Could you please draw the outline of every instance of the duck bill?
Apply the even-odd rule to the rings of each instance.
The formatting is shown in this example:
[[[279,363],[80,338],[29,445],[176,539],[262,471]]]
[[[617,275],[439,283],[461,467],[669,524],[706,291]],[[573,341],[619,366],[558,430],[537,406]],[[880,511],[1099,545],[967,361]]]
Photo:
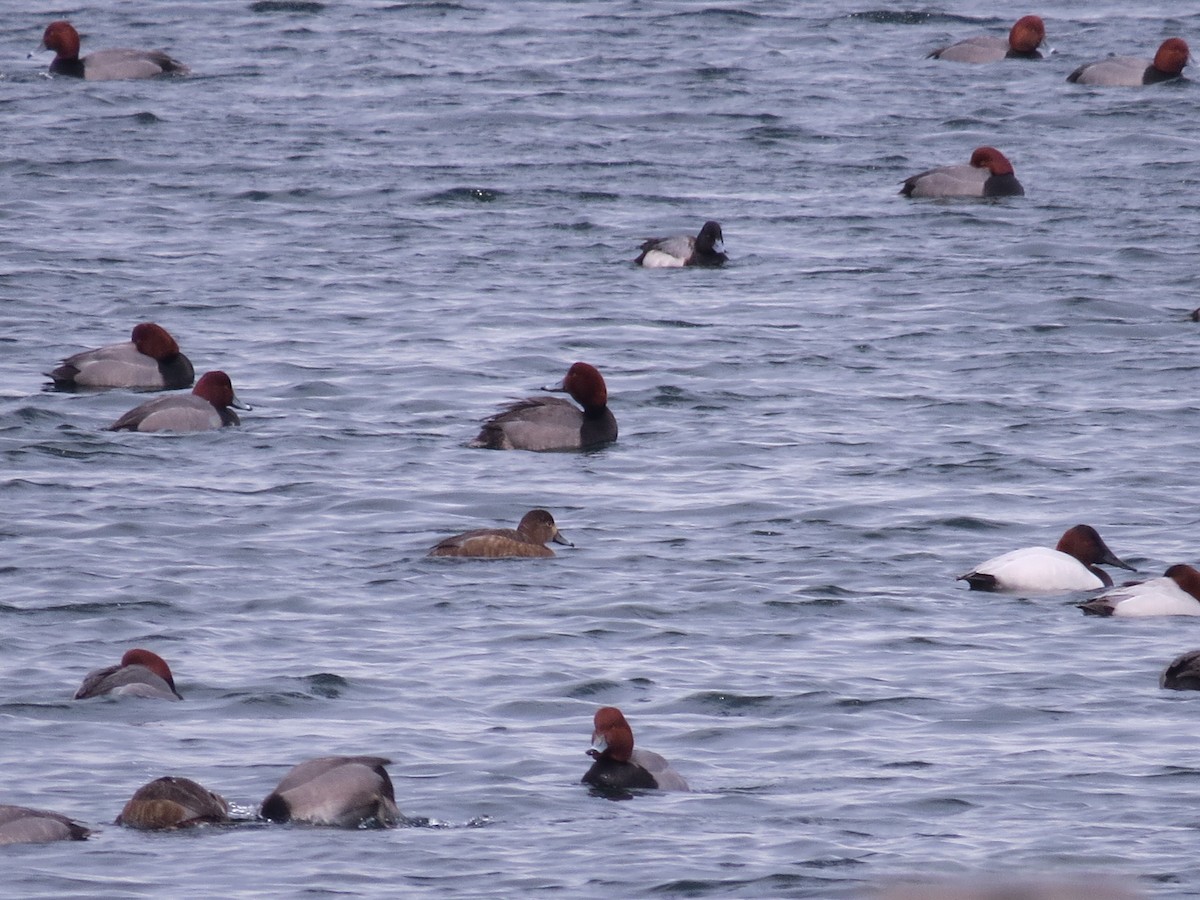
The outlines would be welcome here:
[[[252,411],[253,407],[243,402],[235,395],[232,401],[229,405],[234,408],[244,411]]]
[[[1116,557],[1111,551],[1107,551],[1105,557],[1101,562],[1106,565],[1118,567],[1133,572],[1137,572],[1136,568]]]
[[[550,540],[554,543],[570,547],[574,547],[573,543],[568,540],[560,531],[556,531],[555,536]]]

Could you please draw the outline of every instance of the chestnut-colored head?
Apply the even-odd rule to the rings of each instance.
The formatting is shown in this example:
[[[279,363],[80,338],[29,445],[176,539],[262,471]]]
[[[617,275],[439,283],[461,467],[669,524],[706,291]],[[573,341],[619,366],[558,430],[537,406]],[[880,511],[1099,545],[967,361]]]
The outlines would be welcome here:
[[[632,731],[621,711],[615,707],[602,707],[595,714],[592,741],[593,745],[600,750],[600,753],[620,762],[628,762],[633,752],[634,742]]]
[[[982,146],[975,149],[970,160],[970,166],[980,168],[987,168],[992,175],[1011,175],[1015,172],[1010,162],[999,150],[988,146]]]
[[[1021,17],[1011,28],[1009,36],[1009,45],[1012,50],[1021,53],[1033,53],[1045,40],[1046,36],[1044,22],[1040,17],[1032,15]]]
[[[1171,38],[1164,41],[1157,50],[1153,63],[1155,68],[1170,75],[1179,75],[1190,60],[1190,51],[1186,42],[1180,38]]]
[[[57,59],[71,60],[79,58],[80,40],[78,32],[70,23],[64,20],[59,20],[48,25],[43,34],[42,45],[45,49],[55,51]]]

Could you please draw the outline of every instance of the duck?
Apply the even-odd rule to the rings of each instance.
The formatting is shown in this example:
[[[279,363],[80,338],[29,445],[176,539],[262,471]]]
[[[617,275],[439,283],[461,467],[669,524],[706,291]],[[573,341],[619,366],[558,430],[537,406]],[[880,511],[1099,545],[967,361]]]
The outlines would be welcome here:
[[[189,827],[201,824],[221,824],[229,821],[229,807],[224,798],[186,777],[164,776],[151,781],[137,789],[116,819],[115,824],[141,830],[164,830]]]
[[[971,590],[1034,594],[1050,594],[1096,589],[1113,585],[1111,577],[1097,566],[1101,564],[1136,571],[1133,567],[1116,557],[1091,525],[1079,524],[1066,530],[1053,550],[1043,547],[1032,547],[1015,550],[988,560],[956,578],[966,582]]]
[[[293,822],[349,828],[369,826],[391,827],[402,817],[396,805],[393,785],[385,766],[392,762],[386,758],[366,756],[331,756],[311,759],[292,768],[262,803],[261,814],[264,819],[279,823]]]
[[[1178,564],[1168,568],[1163,576],[1145,581],[1126,584],[1114,592],[1077,605],[1086,614],[1122,617],[1181,616],[1200,616],[1200,573],[1190,565]]]
[[[1017,20],[1012,27],[1007,38],[993,35],[984,35],[972,37],[930,52],[926,58],[972,63],[987,63],[1010,59],[1043,59],[1039,49],[1046,41],[1045,22],[1037,15],[1027,15]]]
[[[1176,657],[1166,668],[1160,677],[1160,687],[1164,689],[1179,690],[1200,690],[1200,650],[1193,650]]]
[[[906,178],[899,194],[913,198],[990,197],[1024,196],[1024,189],[1016,178],[1011,163],[998,149],[982,145],[974,150],[967,165],[945,166],[928,170]]]
[[[641,251],[634,263],[647,268],[688,267],[719,267],[728,261],[728,256],[716,247],[723,243],[722,229],[718,221],[706,221],[695,238],[685,234],[661,238],[646,239],[640,246]]]
[[[76,29],[66,20],[58,20],[48,25],[43,34],[42,49],[55,51],[56,55],[49,68],[49,73],[89,80],[145,79],[165,74],[186,76],[191,69],[160,50],[113,49],[96,51],[80,59],[80,37]]]
[[[1190,62],[1190,51],[1186,41],[1176,37],[1163,41],[1152,60],[1134,57],[1116,56],[1083,64],[1067,76],[1067,82],[1103,86],[1137,86],[1153,84],[1181,77],[1183,68]]]
[[[607,405],[607,389],[604,379],[598,369],[588,363],[576,362],[569,369],[560,386],[542,388],[546,390],[567,393],[582,406],[582,410],[564,399],[540,396],[522,399],[510,404],[484,422],[478,435],[469,443],[468,447],[498,450],[560,451],[590,450],[615,441],[618,435],[617,421]]]
[[[633,732],[622,712],[617,707],[606,706],[598,709],[594,716],[593,747],[586,752],[595,761],[580,781],[605,792],[626,793],[631,789],[690,790],[687,782],[660,754],[634,747]]]
[[[205,373],[198,381],[190,394],[158,398],[142,404],[127,412],[106,428],[110,431],[161,432],[196,432],[240,425],[240,419],[230,408],[249,410],[235,395],[229,376],[220,370]]]
[[[134,648],[125,652],[119,665],[93,670],[87,674],[73,699],[80,700],[104,695],[129,696],[177,701],[183,699],[176,689],[170,668],[162,657],[146,649]]]
[[[555,552],[544,544],[551,542],[568,546],[574,546],[560,532],[551,514],[543,509],[533,509],[523,516],[516,529],[480,529],[445,538],[429,551],[428,557],[475,557],[492,558],[515,557],[555,557]]]
[[[84,840],[92,833],[86,827],[58,813],[14,805],[0,805],[0,845],[50,842],[64,840]]]
[[[176,341],[168,331],[156,323],[146,322],[134,326],[130,340],[74,354],[63,360],[60,366],[46,374],[53,380],[55,388],[62,390],[85,388],[105,389],[114,388],[175,390],[192,386],[195,377],[192,363],[181,351]]]

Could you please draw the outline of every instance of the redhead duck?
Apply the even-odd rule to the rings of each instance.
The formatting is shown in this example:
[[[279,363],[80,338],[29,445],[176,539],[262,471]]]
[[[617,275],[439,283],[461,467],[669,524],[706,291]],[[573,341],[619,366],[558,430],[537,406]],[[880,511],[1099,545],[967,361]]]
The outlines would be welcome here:
[[[1046,40],[1044,21],[1036,15],[1027,15],[1018,20],[1012,27],[1007,38],[990,35],[973,37],[930,52],[926,58],[972,63],[986,63],[1009,59],[1043,59],[1038,49]]]
[[[1178,564],[1168,568],[1162,577],[1125,585],[1110,594],[1079,604],[1084,613],[1103,616],[1140,617],[1180,615],[1185,616],[1200,616],[1200,572],[1188,565]]]
[[[560,386],[542,389],[567,393],[582,406],[582,411],[566,400],[552,397],[530,397],[511,403],[500,412],[485,421],[478,436],[469,443],[468,447],[500,450],[561,451],[591,449],[616,440],[618,433],[616,420],[607,405],[607,393],[605,381],[598,370],[587,363],[576,362],[569,369]]]
[[[724,242],[720,224],[715,221],[706,221],[697,236],[679,235],[669,237],[646,239],[640,246],[641,253],[634,262],[638,265],[649,268],[680,267],[690,266],[701,267],[718,267],[727,262],[728,256],[716,248]]]
[[[62,815],[53,812],[9,805],[0,805],[0,845],[31,843],[41,843],[64,840],[85,840],[91,833],[87,828]]]
[[[133,328],[130,341],[81,352],[66,358],[59,367],[48,373],[57,389],[92,388],[178,389],[191,386],[194,380],[194,369],[189,359],[181,352],[175,339],[157,323],[140,323]]]
[[[986,197],[1022,196],[1024,192],[1022,185],[1015,177],[1012,165],[1000,151],[991,147],[983,146],[975,149],[968,165],[946,166],[928,170],[910,177],[904,181],[900,194],[914,198]]]
[[[60,20],[51,23],[43,32],[42,49],[56,51],[56,56],[49,68],[50,73],[89,80],[143,79],[165,74],[189,74],[189,68],[159,50],[116,49],[96,51],[80,59],[80,37],[77,31],[69,22]]]
[[[229,804],[221,797],[188,778],[165,776],[154,780],[140,787],[126,804],[116,819],[115,824],[141,830],[162,830],[189,827],[204,823],[221,824],[229,821]]]
[[[1158,49],[1153,60],[1131,57],[1111,57],[1082,65],[1067,77],[1068,82],[1083,84],[1107,86],[1140,86],[1178,78],[1190,59],[1189,47],[1183,39],[1171,38],[1164,41]]]
[[[1111,577],[1095,566],[1102,564],[1136,571],[1113,554],[1092,526],[1076,525],[1064,532],[1055,549],[1032,547],[1012,551],[984,562],[955,580],[966,580],[971,590],[1047,594],[1094,589],[1113,585]]]
[[[573,546],[560,532],[551,514],[544,509],[534,509],[525,514],[516,529],[480,529],[445,538],[430,550],[428,555],[432,557],[482,557],[491,558],[514,557],[554,557],[555,552],[544,544],[551,541],[562,545]]]
[[[632,731],[621,711],[614,707],[602,707],[594,715],[593,748],[587,752],[595,761],[580,781],[603,791],[626,794],[630,789],[654,789],[688,791],[689,785],[660,754],[635,748]]]
[[[292,768],[263,802],[261,812],[263,818],[282,823],[291,821],[348,828],[356,828],[371,825],[386,827],[395,825],[401,817],[395,801],[393,785],[385,767],[391,760],[377,757],[344,757],[338,756],[311,759]]]
[[[190,395],[164,397],[146,402],[125,413],[105,430],[114,431],[157,432],[161,431],[192,432],[218,429],[222,427],[240,425],[240,419],[229,407],[246,410],[251,408],[238,401],[228,375],[220,370],[205,373],[199,380]]]
[[[145,649],[135,648],[125,652],[119,665],[107,667],[88,672],[73,698],[77,700],[110,694],[120,696],[124,695],[177,701],[183,699],[176,689],[171,671],[166,661],[156,654]]]

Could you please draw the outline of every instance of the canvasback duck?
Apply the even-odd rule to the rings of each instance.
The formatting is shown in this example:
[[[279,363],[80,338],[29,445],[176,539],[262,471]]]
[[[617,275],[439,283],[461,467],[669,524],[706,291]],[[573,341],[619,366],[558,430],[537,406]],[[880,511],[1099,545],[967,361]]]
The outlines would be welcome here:
[[[602,375],[594,366],[577,361],[569,369],[560,386],[542,389],[567,393],[582,406],[582,410],[560,398],[537,396],[516,401],[485,421],[478,436],[469,443],[469,447],[499,450],[562,451],[591,449],[615,441],[618,434],[617,423],[607,404],[607,389]]]
[[[50,23],[43,33],[42,49],[55,51],[56,55],[49,68],[49,73],[89,80],[145,79],[164,74],[180,75],[189,74],[189,68],[160,50],[113,49],[96,51],[80,59],[80,37],[77,31],[69,22],[61,20]]]
[[[723,236],[720,224],[711,220],[704,223],[696,238],[685,234],[662,238],[647,238],[640,246],[641,253],[635,260],[636,265],[649,268],[680,267],[690,266],[701,267],[718,267],[727,262],[728,256],[717,247],[723,243]]]
[[[910,177],[904,181],[900,194],[907,197],[918,198],[985,197],[1023,196],[1024,192],[1022,185],[1016,178],[1011,163],[999,150],[985,145],[974,149],[968,165],[957,165],[934,168]]]
[[[368,826],[387,827],[397,824],[401,816],[396,804],[392,782],[385,767],[391,761],[385,758],[364,756],[348,757],[337,756],[311,759],[296,766],[288,772],[262,804],[262,818],[281,823],[292,821],[310,824],[352,828]]]
[[[445,538],[431,549],[428,555],[432,557],[477,557],[492,558],[515,557],[554,557],[555,552],[544,544],[552,542],[568,546],[573,546],[560,532],[551,514],[543,509],[534,509],[525,514],[516,529],[480,529]]]
[[[1097,566],[1102,564],[1135,571],[1132,567],[1115,556],[1092,526],[1076,525],[1064,532],[1055,548],[1033,547],[1012,551],[984,562],[955,580],[965,580],[972,590],[1038,594],[1048,594],[1095,589],[1113,585],[1111,577]]]
[[[126,804],[116,819],[115,824],[141,830],[163,830],[189,827],[201,824],[217,824],[229,822],[229,806],[225,799],[190,779],[165,775],[140,787]]]
[[[64,840],[85,840],[91,833],[89,829],[65,816],[53,812],[12,805],[0,805],[0,845],[32,843],[41,843]]]
[[[133,328],[130,341],[113,344],[75,354],[65,359],[60,366],[47,374],[58,389],[93,388],[178,389],[192,386],[194,379],[194,368],[169,332],[156,323],[140,323]]]
[[[602,707],[594,715],[593,748],[587,751],[595,762],[580,781],[603,791],[624,793],[632,789],[652,789],[689,791],[688,784],[663,757],[656,753],[635,747],[631,728],[620,710],[614,707]]]
[[[1200,650],[1194,650],[1183,654],[1174,659],[1165,669],[1160,678],[1160,687],[1173,690],[1200,690]]]
[[[1043,59],[1038,48],[1047,40],[1043,19],[1034,15],[1027,15],[1018,20],[1012,27],[1007,38],[994,35],[984,35],[972,37],[930,52],[926,58],[972,63],[986,63],[1009,59]]]
[[[76,700],[111,694],[118,696],[132,696],[176,701],[183,699],[176,689],[171,671],[165,660],[149,650],[135,648],[125,652],[119,665],[94,670],[88,673],[74,696]]]
[[[240,425],[240,419],[229,407],[246,410],[251,408],[238,401],[228,375],[221,371],[211,371],[201,377],[190,394],[158,398],[142,404],[127,412],[105,429],[115,431],[125,430],[140,432],[194,432],[218,429],[222,427]]]
[[[1109,594],[1078,605],[1085,614],[1124,617],[1177,616],[1200,616],[1200,572],[1188,565],[1179,564],[1169,567],[1162,577],[1125,585]]]
[[[1190,51],[1186,42],[1179,38],[1171,38],[1164,41],[1158,49],[1153,60],[1133,57],[1112,57],[1084,64],[1067,76],[1067,82],[1105,86],[1138,86],[1152,84],[1181,77],[1183,68],[1190,62]]]

